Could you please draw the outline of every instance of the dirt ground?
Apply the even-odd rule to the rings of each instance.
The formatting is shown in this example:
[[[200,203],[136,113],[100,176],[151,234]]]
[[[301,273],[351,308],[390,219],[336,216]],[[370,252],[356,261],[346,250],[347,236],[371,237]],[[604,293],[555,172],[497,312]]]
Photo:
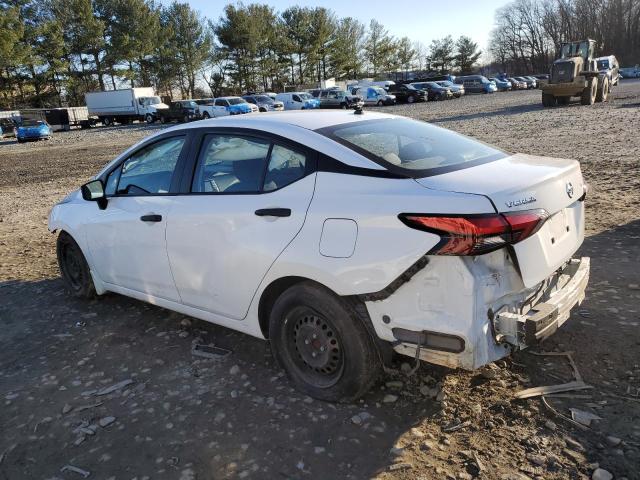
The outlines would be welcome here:
[[[510,151],[579,159],[591,190],[587,199],[587,237],[580,253],[592,257],[592,274],[586,301],[539,351],[572,353],[583,380],[593,388],[567,394],[519,400],[513,394],[524,388],[568,382],[574,377],[566,357],[522,353],[477,372],[452,371],[423,365],[411,377],[404,373],[409,365],[398,363],[361,402],[350,406],[318,402],[295,392],[275,364],[266,342],[117,295],[108,295],[87,303],[66,295],[55,262],[55,237],[45,229],[50,206],[86,180],[115,155],[160,126],[137,125],[58,133],[51,141],[19,145],[12,140],[0,141],[0,401],[0,479],[81,479],[86,472],[91,479],[196,479],[259,478],[499,479],[503,480],[609,478],[598,467],[619,478],[640,479],[640,139],[640,81],[628,80],[616,88],[610,102],[586,108],[576,103],[564,108],[542,109],[539,91],[471,95],[458,100],[391,107],[384,110],[418,118],[470,135]],[[232,352],[226,358],[211,360],[191,355],[193,342],[213,343]],[[572,423],[570,407],[599,416],[588,428]]]

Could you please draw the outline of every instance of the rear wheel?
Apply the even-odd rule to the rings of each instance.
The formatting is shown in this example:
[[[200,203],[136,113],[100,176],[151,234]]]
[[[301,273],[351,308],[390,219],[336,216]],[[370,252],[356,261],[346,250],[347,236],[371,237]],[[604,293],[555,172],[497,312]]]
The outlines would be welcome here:
[[[567,96],[562,96],[564,97],[557,97],[556,96],[558,105],[568,105],[571,97]]]
[[[583,91],[581,95],[581,105],[593,105],[596,99],[598,82],[596,78],[590,78],[587,86]]]
[[[73,295],[80,298],[92,298],[96,293],[89,267],[83,254],[80,248],[72,237],[63,230],[58,237],[57,242],[57,258],[60,271],[66,286]]]
[[[552,107],[556,105],[556,98],[553,94],[542,93],[542,102],[544,107]]]
[[[601,82],[600,88],[597,90],[596,101],[599,102],[603,102],[607,101],[609,93],[610,86],[608,77],[604,77]]]
[[[363,395],[375,381],[381,369],[380,356],[376,346],[363,321],[350,304],[323,287],[310,282],[304,282],[289,288],[276,301],[270,315],[269,335],[274,356],[298,390],[320,400],[346,402],[352,401]]]
[[[415,97],[412,95],[411,95],[407,97],[407,102],[410,103],[414,103],[415,101]]]
[[[383,106],[383,102],[384,101],[380,100],[377,102],[377,106]]]
[[[164,115],[160,117],[160,120],[161,124],[165,124],[167,120],[165,116]]]
[[[102,122],[104,125],[105,126],[111,126],[113,123],[113,119],[110,117],[105,117]]]

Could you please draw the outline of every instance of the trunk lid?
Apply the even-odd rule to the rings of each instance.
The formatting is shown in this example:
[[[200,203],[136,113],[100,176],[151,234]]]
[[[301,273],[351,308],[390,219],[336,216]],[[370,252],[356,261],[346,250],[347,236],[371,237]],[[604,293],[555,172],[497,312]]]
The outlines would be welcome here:
[[[516,154],[503,159],[477,166],[417,180],[421,185],[431,189],[484,195],[491,200],[499,213],[536,209],[543,209],[549,214],[549,218],[536,234],[518,243],[513,246],[524,284],[528,288],[547,278],[574,254],[584,239],[584,203],[578,200],[584,193],[584,183],[579,163],[573,160],[551,158],[522,154]]]

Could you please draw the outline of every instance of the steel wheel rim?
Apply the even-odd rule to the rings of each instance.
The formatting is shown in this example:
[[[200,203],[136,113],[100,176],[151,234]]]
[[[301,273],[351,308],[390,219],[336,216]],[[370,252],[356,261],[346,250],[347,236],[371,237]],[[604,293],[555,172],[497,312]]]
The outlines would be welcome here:
[[[288,318],[286,331],[288,348],[293,362],[299,373],[309,382],[320,388],[327,388],[335,385],[342,375],[345,363],[344,350],[341,340],[334,326],[327,318],[307,307],[298,307],[292,311]]]

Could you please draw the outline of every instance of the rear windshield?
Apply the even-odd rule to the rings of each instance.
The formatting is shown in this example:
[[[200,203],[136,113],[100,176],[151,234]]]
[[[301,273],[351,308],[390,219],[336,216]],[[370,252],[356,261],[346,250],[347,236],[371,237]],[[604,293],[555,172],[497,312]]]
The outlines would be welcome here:
[[[395,173],[417,178],[433,175],[472,166],[506,157],[507,154],[495,148],[454,132],[420,121],[403,118],[389,118],[343,124],[319,129],[318,132],[354,150]]]

